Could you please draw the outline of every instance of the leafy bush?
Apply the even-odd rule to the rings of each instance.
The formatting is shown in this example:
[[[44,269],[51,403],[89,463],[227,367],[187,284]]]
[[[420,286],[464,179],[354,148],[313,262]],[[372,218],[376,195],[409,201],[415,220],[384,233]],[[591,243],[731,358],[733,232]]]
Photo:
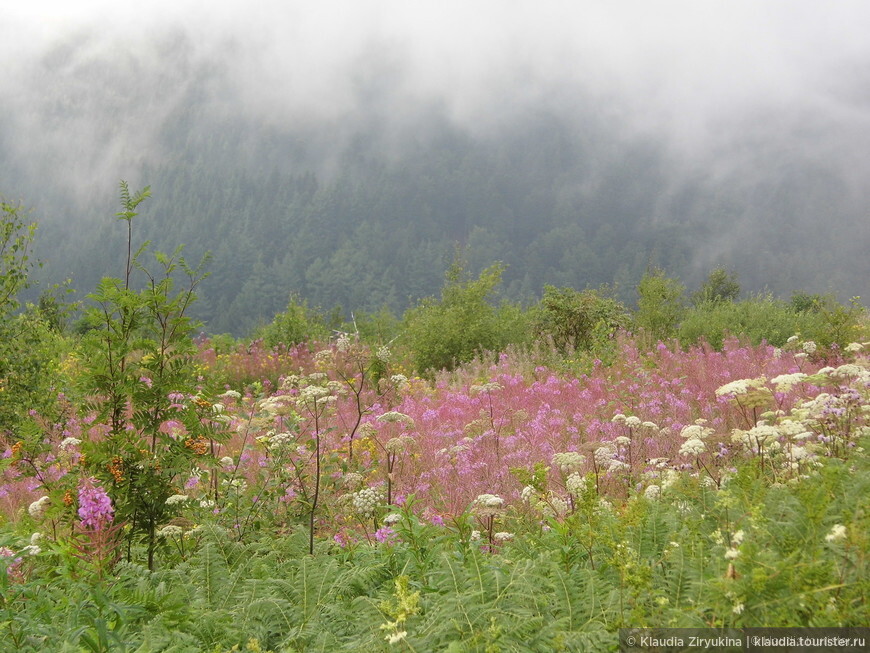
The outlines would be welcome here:
[[[324,324],[322,315],[317,311],[309,307],[306,301],[301,299],[296,295],[292,295],[285,311],[276,315],[272,322],[259,330],[254,336],[262,340],[269,349],[278,345],[289,347],[305,342],[326,339],[329,333]]]
[[[683,298],[685,289],[682,283],[675,279],[667,277],[663,271],[657,268],[648,270],[637,286],[638,300],[638,309],[634,316],[635,324],[653,339],[664,341],[674,336],[684,313]]]
[[[540,303],[533,311],[534,316],[533,327],[535,334],[540,338],[549,338],[560,351],[564,352],[569,348],[591,350],[603,339],[610,339],[618,329],[627,327],[629,323],[628,313],[624,306],[615,300],[604,296],[595,290],[578,291],[571,288],[557,288],[549,285],[544,287],[544,294]]]
[[[826,303],[807,310],[796,310],[794,302],[785,302],[769,294],[755,296],[739,302],[710,301],[701,303],[688,310],[679,328],[678,335],[680,341],[684,346],[696,343],[703,339],[717,349],[721,349],[724,339],[730,336],[739,336],[756,345],[763,341],[781,348],[792,335],[799,334],[806,340],[812,340],[820,347],[827,348],[836,342],[841,348],[860,338],[862,309],[855,303],[845,307],[828,298]]]
[[[489,300],[500,281],[504,267],[498,264],[483,270],[477,279],[468,279],[460,263],[456,262],[448,270],[440,301],[430,297],[405,313],[403,327],[404,342],[410,351],[414,366],[420,373],[430,370],[452,369],[460,363],[470,361],[476,354],[486,351],[499,352],[509,343],[525,339],[527,334],[524,312],[515,305],[505,303],[497,308]]]

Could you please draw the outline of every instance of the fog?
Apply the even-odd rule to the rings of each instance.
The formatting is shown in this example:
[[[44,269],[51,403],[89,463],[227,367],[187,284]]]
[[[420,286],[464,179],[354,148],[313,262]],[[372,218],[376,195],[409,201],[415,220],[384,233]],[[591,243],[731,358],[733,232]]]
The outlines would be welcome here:
[[[378,154],[399,162],[409,148],[426,147],[427,125],[439,119],[477,139],[497,139],[537,115],[552,115],[581,132],[590,112],[614,127],[607,137],[615,150],[635,138],[657,143],[665,155],[653,220],[666,219],[687,182],[715,194],[733,194],[735,223],[713,242],[698,243],[696,267],[707,266],[756,239],[759,213],[820,210],[817,220],[853,232],[852,245],[870,244],[867,185],[870,144],[870,6],[866,2],[752,1],[715,2],[646,0],[546,2],[489,1],[469,2],[268,2],[251,3],[150,2],[135,9],[118,2],[29,2],[0,9],[7,34],[0,46],[0,107],[3,113],[6,186],[0,191],[11,197],[33,192],[35,178],[70,196],[80,208],[112,191],[119,177],[139,181],[143,164],[157,165],[172,157],[172,146],[160,134],[167,118],[197,96],[198,121],[237,115],[267,127],[300,135],[320,173],[328,175],[354,136],[376,124]],[[807,198],[778,197],[807,173],[817,182]],[[72,220],[79,214],[72,212],[47,219]],[[795,221],[795,229],[806,228],[806,216]],[[594,182],[577,179],[578,190]],[[40,208],[39,196],[26,200]],[[832,270],[833,281],[846,274]]]

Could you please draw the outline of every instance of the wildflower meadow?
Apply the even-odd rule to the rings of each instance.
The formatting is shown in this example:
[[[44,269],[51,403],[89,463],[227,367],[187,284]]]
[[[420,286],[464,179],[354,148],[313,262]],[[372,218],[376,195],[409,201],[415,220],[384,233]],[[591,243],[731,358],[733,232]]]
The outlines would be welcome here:
[[[46,331],[37,348],[6,357],[0,389],[0,587],[0,641],[5,651],[616,651],[620,627],[866,626],[870,621],[870,461],[870,345],[865,314],[854,306],[792,316],[804,332],[753,339],[750,327],[725,334],[720,341],[680,338],[678,322],[650,321],[587,293],[581,308],[598,311],[586,329],[557,341],[553,324],[577,327],[578,321],[530,318],[532,338],[498,340],[517,310],[475,303],[491,320],[457,325],[457,338],[481,323],[491,324],[487,347],[452,343],[452,365],[422,368],[416,344],[429,321],[470,319],[474,312],[452,311],[448,301],[481,281],[458,285],[437,304],[421,304],[404,332],[369,338],[358,323],[288,343],[203,336],[186,315],[204,268],[187,264],[180,250],[171,256],[130,249],[124,277],[104,280],[87,299],[79,332]],[[131,193],[122,185],[122,219],[129,229],[147,192]],[[837,337],[807,336],[812,319],[843,317]],[[9,334],[25,320],[46,321],[44,314],[9,311],[4,319]],[[452,334],[440,326],[426,340],[428,356]],[[39,371],[32,383],[13,396],[29,368]]]

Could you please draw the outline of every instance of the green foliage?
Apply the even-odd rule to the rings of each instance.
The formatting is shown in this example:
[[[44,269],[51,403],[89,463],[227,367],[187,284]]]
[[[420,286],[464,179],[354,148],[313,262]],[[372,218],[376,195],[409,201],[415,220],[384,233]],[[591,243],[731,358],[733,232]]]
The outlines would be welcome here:
[[[419,371],[453,369],[457,364],[469,361],[481,352],[502,350],[506,345],[526,338],[525,314],[516,306],[507,303],[497,308],[489,300],[500,281],[504,268],[500,263],[483,270],[477,279],[468,279],[460,262],[454,262],[448,271],[440,300],[428,298],[404,314],[403,335],[415,367]]]
[[[270,324],[260,329],[255,335],[263,340],[265,345],[270,348],[279,345],[290,347],[303,342],[325,339],[330,334],[324,324],[324,318],[319,312],[309,307],[307,301],[301,299],[296,295],[292,295],[285,311],[276,315]]]
[[[722,267],[718,267],[710,272],[706,281],[692,297],[693,306],[709,302],[735,301],[740,293],[740,285],[737,279],[737,274],[729,271]]]
[[[63,391],[64,378],[60,371],[62,357],[69,347],[65,340],[39,312],[32,308],[10,319],[0,321],[0,434],[11,435],[27,418],[31,409],[43,414],[51,413],[59,391]]]
[[[685,289],[682,283],[675,279],[667,277],[661,269],[654,268],[647,271],[637,286],[638,300],[638,309],[634,317],[636,325],[642,329],[651,337],[658,340],[665,340],[674,336],[684,313],[683,298]]]
[[[578,291],[571,288],[556,288],[547,284],[541,301],[534,311],[535,316],[533,328],[538,337],[553,339],[553,344],[563,353],[570,348],[592,350],[601,340],[611,338],[617,330],[628,326],[628,314],[624,306],[615,300],[604,296],[601,292],[593,290]]]
[[[210,450],[209,444],[217,438],[217,423],[210,418],[210,403],[201,396],[191,334],[195,326],[187,314],[195,297],[194,290],[203,277],[202,265],[191,269],[178,251],[171,257],[158,252],[155,257],[160,273],[155,275],[139,262],[142,247],[129,261],[125,280],[105,278],[88,298],[93,304],[86,309],[85,319],[90,328],[82,340],[81,382],[83,393],[91,399],[84,406],[109,428],[105,438],[88,442],[85,451],[88,469],[106,484],[115,505],[117,519],[128,523],[128,538],[145,537],[149,566],[153,568],[157,528],[173,516],[175,510],[166,504],[166,499],[177,492],[177,484]],[[142,191],[131,197],[122,181],[122,203],[126,210],[118,216],[131,224],[135,207],[147,196]],[[145,287],[138,291],[130,288],[130,266],[142,272]],[[185,287],[176,292],[174,288],[176,272],[186,279]],[[183,428],[168,430],[162,426],[171,419],[179,423]]]
[[[29,285],[28,275],[33,266],[29,253],[36,228],[36,223],[26,224],[21,213],[21,206],[15,206],[0,199],[0,260],[0,319],[18,307],[17,294]]]
[[[739,302],[708,301],[696,305],[688,310],[679,328],[678,337],[683,346],[694,344],[703,339],[717,349],[721,349],[724,338],[730,335],[744,338],[753,344],[759,344],[763,341],[781,348],[790,336],[798,333],[806,340],[811,340],[821,347],[827,348],[836,343],[842,347],[860,338],[863,309],[855,301],[846,307],[829,298],[822,304],[800,302],[800,306],[813,306],[808,310],[796,310],[796,303],[779,300],[769,294],[754,296]]]

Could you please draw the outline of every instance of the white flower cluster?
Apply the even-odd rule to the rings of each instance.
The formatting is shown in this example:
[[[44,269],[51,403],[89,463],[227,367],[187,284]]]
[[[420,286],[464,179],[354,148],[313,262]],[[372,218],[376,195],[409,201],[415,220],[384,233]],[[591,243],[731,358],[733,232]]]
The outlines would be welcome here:
[[[156,532],[157,536],[164,538],[177,537],[183,535],[184,531],[181,526],[169,524],[163,527]]]
[[[586,491],[588,484],[586,477],[577,473],[573,473],[567,477],[565,484],[568,492],[572,497],[577,498]]]
[[[844,351],[851,353],[857,353],[863,350],[864,346],[862,343],[852,342],[845,346]]]
[[[378,422],[389,423],[401,423],[413,427],[414,425],[414,420],[406,414],[396,411],[389,411],[382,414],[376,418]]]
[[[514,534],[509,532],[497,532],[493,535],[493,539],[497,542],[501,542],[501,543],[513,540],[514,538]]]
[[[733,381],[717,388],[715,392],[716,396],[737,395],[743,395],[747,394],[753,390],[757,390],[764,387],[766,380],[763,376],[752,379],[741,379]]]
[[[401,521],[401,515],[398,513],[389,513],[381,522],[387,526],[393,526]]]
[[[593,456],[596,464],[602,467],[607,467],[613,459],[613,458],[616,453],[616,446],[612,443],[609,442],[601,444],[603,445],[595,449]]]
[[[481,494],[472,503],[472,509],[477,515],[485,517],[494,516],[503,512],[505,508],[504,503],[504,499],[496,495],[490,494]]]
[[[397,389],[401,391],[407,388],[409,384],[409,380],[405,375],[401,374],[391,375],[390,379],[393,384]]]
[[[577,452],[565,452],[563,453],[555,453],[552,457],[552,464],[557,467],[565,474],[570,474],[580,470],[586,461],[586,457]]]
[[[378,349],[376,353],[376,358],[381,362],[387,364],[392,356],[392,354],[390,350],[385,344]]]
[[[59,446],[61,451],[68,452],[69,450],[78,446],[81,444],[81,440],[77,438],[73,437],[68,437],[63,439]]]
[[[31,503],[28,508],[28,512],[31,517],[35,519],[38,519],[42,517],[50,505],[50,498],[47,496],[43,496],[39,499]]]
[[[343,476],[342,481],[345,486],[349,489],[354,490],[357,488],[361,487],[364,481],[364,477],[360,474],[355,472],[349,472]]]
[[[704,441],[694,437],[688,439],[680,446],[679,453],[680,455],[691,456],[698,456],[706,451],[706,445]]]
[[[276,451],[287,448],[295,444],[295,439],[294,435],[288,432],[283,432],[281,433],[277,433],[268,438],[268,448],[272,451]]]
[[[474,395],[482,393],[488,393],[500,390],[504,387],[502,385],[496,382],[489,382],[482,384],[472,385],[469,389],[470,394]]]
[[[190,498],[186,495],[182,494],[176,494],[171,496],[166,499],[165,504],[169,506],[177,505],[185,502]]]
[[[660,498],[661,494],[661,487],[658,485],[652,484],[646,487],[644,492],[644,496],[649,500],[654,501]]]
[[[776,427],[760,421],[757,425],[747,431],[746,430],[734,429],[731,437],[732,441],[738,444],[742,444],[749,452],[756,453],[764,449],[776,449],[780,446],[778,440],[780,433]]]
[[[338,351],[343,353],[347,352],[350,348],[352,343],[350,338],[347,333],[341,333],[336,341],[336,346]]]
[[[219,462],[220,462],[221,466],[226,467],[232,467],[236,464],[233,458],[229,456],[226,456],[221,458]]]
[[[234,390],[227,390],[218,397],[225,399],[232,399],[237,400],[241,398],[241,394]]]
[[[353,493],[351,501],[353,509],[361,518],[366,519],[372,518],[375,514],[377,510],[382,504],[384,500],[384,496],[383,492],[380,488],[372,487],[368,487]]]
[[[785,393],[790,391],[794,386],[804,381],[807,377],[806,373],[796,372],[798,373],[784,374],[780,375],[771,379],[771,383],[776,387],[777,392]]]
[[[832,528],[830,532],[825,536],[825,540],[830,543],[833,543],[846,538],[847,530],[845,526],[841,524],[835,524]]]
[[[280,416],[289,415],[293,410],[293,397],[286,395],[275,395],[261,400],[258,405],[261,410],[273,416]]]
[[[407,451],[416,442],[411,436],[405,435],[398,437],[392,438],[385,443],[385,448],[388,453],[397,454]]]
[[[714,433],[714,429],[705,426],[696,422],[695,424],[688,425],[683,428],[680,433],[680,437],[687,439],[695,439],[704,440]]]

